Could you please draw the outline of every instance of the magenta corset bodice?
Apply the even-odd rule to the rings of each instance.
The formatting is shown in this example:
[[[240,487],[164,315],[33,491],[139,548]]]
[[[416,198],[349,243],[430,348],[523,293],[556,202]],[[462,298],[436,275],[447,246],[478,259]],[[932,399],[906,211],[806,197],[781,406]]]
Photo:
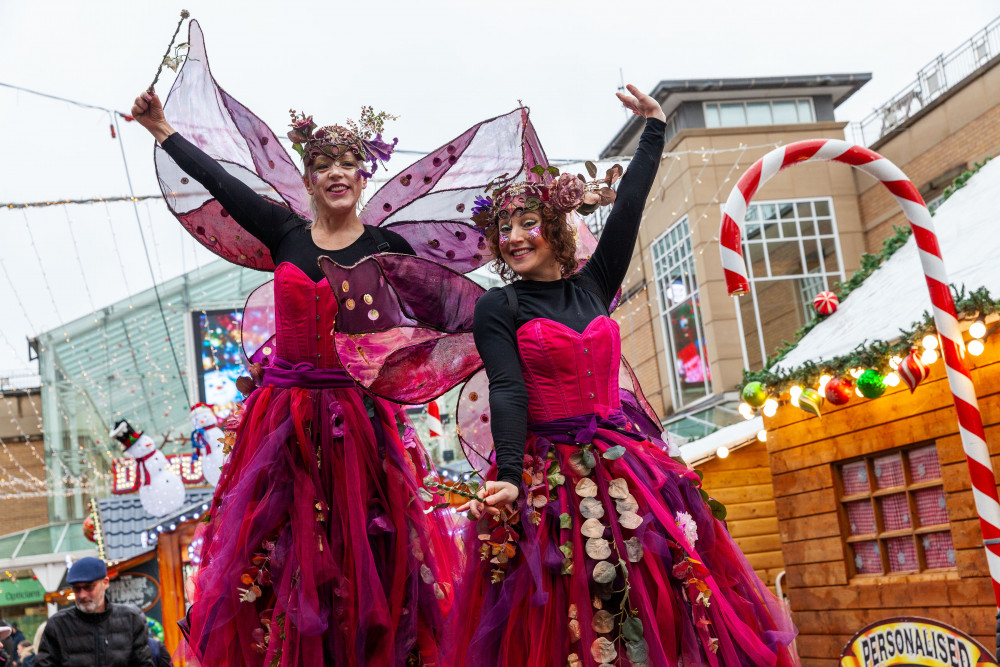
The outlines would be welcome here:
[[[310,362],[318,368],[339,368],[340,363],[334,347],[333,329],[338,306],[333,291],[326,280],[315,282],[294,265],[286,262],[276,267],[274,274],[274,290],[276,345],[279,357],[291,363]]]
[[[593,319],[582,334],[554,320],[537,318],[522,325],[516,333],[528,398],[529,422],[536,423],[591,413],[605,416],[621,406],[618,378],[621,354],[621,345],[618,323],[609,317],[603,316]]]

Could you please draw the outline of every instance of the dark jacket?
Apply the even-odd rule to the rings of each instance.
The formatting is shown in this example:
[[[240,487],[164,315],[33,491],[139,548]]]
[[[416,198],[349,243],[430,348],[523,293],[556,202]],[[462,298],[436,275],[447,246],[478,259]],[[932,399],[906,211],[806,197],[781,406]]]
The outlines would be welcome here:
[[[148,643],[155,667],[173,667],[172,659],[169,652],[163,643],[153,636],[148,637]]]
[[[147,626],[144,616],[133,608],[114,604],[108,601],[106,611],[95,614],[84,613],[75,608],[64,609],[48,619],[40,644],[35,667],[154,667],[147,641]]]

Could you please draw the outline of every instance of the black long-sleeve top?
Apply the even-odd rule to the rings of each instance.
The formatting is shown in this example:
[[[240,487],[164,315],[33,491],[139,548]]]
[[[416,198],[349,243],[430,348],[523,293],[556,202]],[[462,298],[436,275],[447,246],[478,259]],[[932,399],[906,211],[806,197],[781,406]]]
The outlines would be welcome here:
[[[309,221],[285,207],[259,195],[249,186],[228,172],[216,161],[176,131],[162,142],[162,147],[186,173],[203,185],[231,216],[233,220],[267,247],[276,266],[284,261],[294,264],[314,281],[322,281],[323,275],[317,260],[322,255],[329,256],[340,265],[351,266],[363,258],[380,252],[376,239],[367,225],[361,236],[347,247],[338,250],[324,249],[314,243],[309,226]],[[407,241],[395,232],[380,229],[381,234],[389,245],[388,251],[413,255],[414,251]]]
[[[517,293],[518,311],[515,319],[502,288],[491,289],[477,302],[474,323],[474,338],[488,375],[490,391],[491,425],[498,469],[497,480],[520,485],[527,427],[527,393],[520,363],[516,335],[517,328],[538,317],[555,320],[580,333],[597,317],[608,314],[610,305],[627,272],[637,237],[645,201],[651,189],[665,142],[665,122],[652,118],[647,120],[634,157],[622,179],[613,208],[595,252],[582,270],[568,278],[551,281],[518,280],[512,284]]]

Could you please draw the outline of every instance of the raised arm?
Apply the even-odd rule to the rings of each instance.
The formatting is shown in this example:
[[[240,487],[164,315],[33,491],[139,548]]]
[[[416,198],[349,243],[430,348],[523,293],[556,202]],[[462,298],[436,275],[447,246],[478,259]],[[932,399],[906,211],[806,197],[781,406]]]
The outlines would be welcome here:
[[[648,196],[655,178],[665,141],[665,116],[658,102],[631,85],[627,87],[631,95],[617,94],[627,108],[647,119],[635,154],[619,186],[616,199],[595,252],[581,272],[591,278],[603,291],[606,305],[610,303],[626,275],[636,241],[645,201]]]
[[[292,211],[258,194],[248,185],[227,171],[221,164],[185,138],[166,121],[159,98],[153,93],[146,92],[136,98],[131,112],[140,124],[148,130],[162,147],[187,174],[203,185],[241,227],[262,242],[273,254],[281,238],[287,230],[285,224],[296,216]]]

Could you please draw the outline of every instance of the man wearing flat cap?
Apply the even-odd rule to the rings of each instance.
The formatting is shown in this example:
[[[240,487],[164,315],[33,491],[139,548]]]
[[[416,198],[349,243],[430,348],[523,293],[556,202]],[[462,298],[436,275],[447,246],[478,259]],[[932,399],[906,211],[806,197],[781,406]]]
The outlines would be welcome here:
[[[147,627],[144,617],[132,607],[113,604],[106,596],[109,580],[105,563],[97,558],[88,557],[77,560],[69,569],[67,580],[73,590],[75,607],[62,610],[48,619],[41,641],[35,667],[154,667],[147,641]]]

